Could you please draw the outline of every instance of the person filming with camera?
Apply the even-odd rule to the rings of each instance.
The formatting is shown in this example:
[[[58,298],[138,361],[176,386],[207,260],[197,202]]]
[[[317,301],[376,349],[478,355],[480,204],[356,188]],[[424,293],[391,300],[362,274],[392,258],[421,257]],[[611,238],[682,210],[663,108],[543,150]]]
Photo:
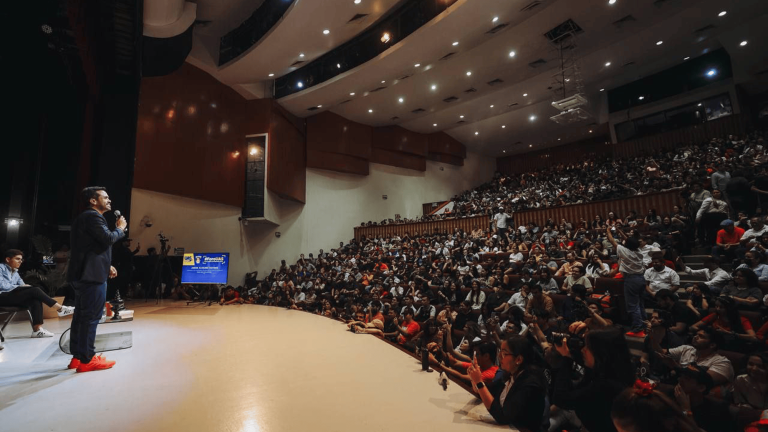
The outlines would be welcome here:
[[[546,392],[546,381],[543,374],[533,363],[535,356],[533,348],[528,340],[522,336],[515,335],[503,341],[497,357],[505,379],[497,380],[486,386],[484,380],[484,374],[476,357],[466,370],[476,392],[482,400],[484,405],[496,422],[514,427],[521,431],[532,432],[542,431],[546,412],[545,400]]]

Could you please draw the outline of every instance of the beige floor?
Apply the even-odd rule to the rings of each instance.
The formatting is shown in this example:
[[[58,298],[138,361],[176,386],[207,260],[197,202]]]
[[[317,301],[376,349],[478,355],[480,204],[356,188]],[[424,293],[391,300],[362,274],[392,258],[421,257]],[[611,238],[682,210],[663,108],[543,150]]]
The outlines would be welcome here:
[[[356,335],[346,331],[342,323],[305,313],[252,305],[230,306],[186,306],[182,303],[166,303],[157,307],[153,302],[131,304],[137,315],[134,322],[101,325],[98,332],[133,331],[133,348],[106,354],[118,364],[111,370],[80,374],[65,370],[69,357],[58,350],[58,337],[69,325],[69,320],[51,320],[44,326],[57,334],[53,339],[29,339],[29,322],[13,322],[6,330],[5,350],[0,351],[0,431],[219,431],[238,432],[327,431],[462,431],[495,429],[485,410],[473,397],[454,384],[444,391],[437,385],[436,373],[424,373],[416,360],[368,335]]]

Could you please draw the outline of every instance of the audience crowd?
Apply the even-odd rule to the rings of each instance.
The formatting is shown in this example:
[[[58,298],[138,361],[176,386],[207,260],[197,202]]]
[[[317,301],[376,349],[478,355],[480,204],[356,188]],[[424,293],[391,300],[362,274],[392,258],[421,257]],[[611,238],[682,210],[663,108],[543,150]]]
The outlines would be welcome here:
[[[763,134],[755,133],[743,138],[717,139],[640,161],[591,160],[571,166],[560,166],[518,176],[496,176],[492,182],[457,196],[451,217],[489,214],[492,224],[469,231],[427,232],[352,240],[332,250],[300,256],[294,264],[285,262],[263,278],[248,274],[245,286],[224,288],[220,304],[262,304],[305,311],[344,321],[352,332],[381,338],[421,357],[424,370],[438,369],[476,394],[497,422],[532,431],[708,431],[767,430],[768,411],[768,331],[764,303],[768,301],[767,226],[762,216],[768,185],[764,167],[768,161]],[[661,215],[651,208],[621,216],[611,212],[587,221],[550,220],[544,225],[514,220],[515,211],[642,194],[678,188],[685,204]],[[683,257],[695,249],[708,256],[699,263],[686,263]]]

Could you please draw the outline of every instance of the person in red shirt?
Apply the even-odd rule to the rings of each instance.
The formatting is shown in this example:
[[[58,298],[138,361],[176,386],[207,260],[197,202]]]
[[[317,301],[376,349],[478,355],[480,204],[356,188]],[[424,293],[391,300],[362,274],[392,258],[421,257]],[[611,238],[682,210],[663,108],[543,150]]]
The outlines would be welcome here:
[[[708,326],[719,332],[733,335],[738,339],[750,342],[756,342],[757,338],[750,321],[739,313],[735,303],[731,298],[725,297],[718,297],[715,302],[715,312],[703,318],[691,327],[692,332],[696,332],[703,327]]]
[[[399,334],[397,340],[400,345],[404,345],[413,340],[416,335],[420,332],[420,327],[418,323],[413,320],[413,309],[407,308],[403,311],[404,319],[402,326],[395,317],[395,323]]]
[[[489,385],[493,380],[499,368],[494,364],[497,356],[497,347],[495,343],[491,342],[486,342],[476,346],[474,351],[476,362],[480,369],[483,382]],[[459,362],[454,357],[449,354],[448,361],[449,367],[444,369],[447,373],[468,383],[471,382],[469,375],[464,373],[472,364],[468,362]]]
[[[716,245],[713,246],[711,255],[717,258],[721,258],[721,254],[732,260],[737,257],[737,253],[740,247],[740,242],[741,238],[745,232],[745,230],[739,227],[735,226],[733,221],[729,219],[725,219],[720,224],[722,229],[717,232],[716,241]]]

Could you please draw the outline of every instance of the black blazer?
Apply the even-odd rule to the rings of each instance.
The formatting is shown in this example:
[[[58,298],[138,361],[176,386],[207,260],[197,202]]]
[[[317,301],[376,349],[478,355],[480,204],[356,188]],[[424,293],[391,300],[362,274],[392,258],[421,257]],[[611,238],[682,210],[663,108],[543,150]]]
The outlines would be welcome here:
[[[106,220],[100,213],[93,209],[87,209],[76,218],[71,227],[71,245],[70,260],[67,277],[67,282],[76,282],[98,284],[106,282],[109,274],[112,258],[112,245],[125,236],[124,231],[118,228],[113,231],[109,230]]]
[[[502,406],[500,402],[500,396],[506,384],[505,380],[495,381],[489,390],[495,399],[488,411],[497,423],[509,425],[521,430],[533,432],[541,432],[546,406],[545,398],[547,390],[545,378],[541,372],[536,369],[522,371],[516,378]]]

